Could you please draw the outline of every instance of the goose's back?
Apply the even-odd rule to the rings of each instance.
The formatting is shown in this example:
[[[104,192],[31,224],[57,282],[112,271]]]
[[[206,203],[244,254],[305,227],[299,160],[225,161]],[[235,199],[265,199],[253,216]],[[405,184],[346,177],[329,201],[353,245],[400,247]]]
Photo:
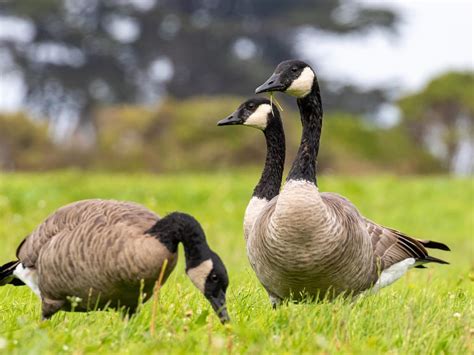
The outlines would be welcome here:
[[[37,268],[39,287],[43,297],[54,300],[63,300],[70,296],[80,297],[83,301],[79,304],[78,309],[107,303],[133,306],[137,304],[140,287],[144,287],[144,291],[150,296],[154,281],[158,278],[164,259],[168,259],[169,263],[165,277],[172,271],[176,263],[176,255],[170,251],[154,237],[145,232],[155,224],[159,217],[144,207],[135,203],[105,200],[87,200],[77,202],[59,209],[45,220],[24,242],[18,250],[18,258],[28,267]],[[146,284],[141,286],[142,278]]]

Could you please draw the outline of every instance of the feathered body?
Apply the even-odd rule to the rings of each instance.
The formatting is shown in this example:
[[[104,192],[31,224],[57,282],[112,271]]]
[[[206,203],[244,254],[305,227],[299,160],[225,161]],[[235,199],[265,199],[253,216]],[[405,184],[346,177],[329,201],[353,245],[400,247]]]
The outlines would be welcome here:
[[[295,299],[333,297],[343,293],[355,295],[374,286],[374,290],[386,286],[400,277],[411,266],[419,267],[428,262],[447,263],[442,260],[429,256],[425,247],[449,250],[448,246],[437,242],[417,240],[395,230],[381,226],[363,217],[352,203],[340,195],[319,191],[316,176],[316,159],[318,155],[323,113],[319,86],[315,75],[311,68],[301,61],[287,61],[281,63],[266,83],[257,88],[256,92],[283,91],[296,95],[303,128],[299,149],[286,181],[279,194],[263,207],[248,232],[247,251],[252,266],[261,282],[268,292],[274,304],[285,298]]]
[[[399,232],[379,225],[364,218],[350,201],[334,193],[320,193],[306,181],[297,181],[287,183],[281,193],[263,208],[255,222],[247,243],[247,250],[250,262],[259,279],[269,293],[281,299],[289,298],[300,300],[306,297],[332,297],[343,293],[355,295],[375,285],[383,271],[404,260],[414,258],[419,265],[431,261],[445,263],[441,260],[429,257],[424,245],[433,247],[432,242],[415,240]],[[448,250],[441,243],[438,248]]]
[[[288,182],[281,193],[266,206],[255,223],[248,242],[248,254],[252,265],[260,281],[270,293],[282,299],[291,297],[297,300],[307,296],[316,297],[329,296],[328,291],[337,294],[344,292],[364,290],[377,281],[377,271],[369,238],[359,223],[357,210],[340,204],[338,200],[329,196],[325,199],[305,181]],[[347,218],[352,220],[345,229],[340,223],[340,208],[345,209]]]
[[[174,212],[162,218],[141,205],[129,202],[96,199],[76,202],[60,208],[39,225],[17,248],[17,261],[10,262],[0,267],[0,285],[11,284],[17,286],[27,284],[42,300],[42,318],[47,319],[60,310],[88,311],[107,308],[122,308],[133,314],[140,301],[144,302],[152,296],[154,286],[161,275],[163,285],[176,266],[179,243],[183,244],[186,260],[186,271],[191,280],[210,302],[223,323],[229,320],[225,304],[225,299],[228,280],[226,269],[220,257],[210,249],[200,224],[189,214]]]
[[[33,270],[37,273],[37,282],[42,299],[47,303],[65,302],[71,296],[79,297],[75,310],[84,311],[96,308],[125,306],[133,310],[137,305],[140,298],[140,290],[144,291],[144,302],[151,296],[153,287],[160,273],[164,260],[169,260],[164,275],[164,282],[174,268],[177,261],[177,254],[172,252],[155,237],[147,232],[159,219],[157,215],[143,206],[133,203],[108,200],[85,200],[70,204],[59,209],[51,215],[24,240],[17,251],[17,257],[24,267]]]

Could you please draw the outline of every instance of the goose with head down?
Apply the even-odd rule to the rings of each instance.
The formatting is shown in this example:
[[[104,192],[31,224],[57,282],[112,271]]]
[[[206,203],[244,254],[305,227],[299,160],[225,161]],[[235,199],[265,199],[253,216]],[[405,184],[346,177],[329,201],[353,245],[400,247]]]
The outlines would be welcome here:
[[[273,304],[288,298],[295,300],[329,298],[342,294],[357,294],[369,289],[375,290],[388,285],[400,278],[410,267],[424,268],[423,264],[431,262],[446,264],[443,260],[428,255],[426,248],[450,250],[445,244],[426,240],[418,240],[396,230],[382,226],[362,216],[357,209],[349,200],[335,193],[320,193],[316,178],[316,160],[318,155],[323,113],[320,91],[316,76],[311,67],[302,61],[292,60],[280,63],[271,77],[262,85],[256,89],[256,93],[279,91],[295,96],[300,112],[303,129],[300,146],[285,183],[279,194],[263,207],[253,224],[252,231],[248,234],[247,249],[249,258],[257,276],[269,293]]]
[[[16,286],[28,285],[42,302],[42,319],[48,319],[60,310],[71,311],[87,311],[108,308],[124,308],[130,313],[134,313],[142,298],[144,302],[151,297],[155,283],[163,271],[163,284],[176,266],[178,245],[183,244],[186,261],[186,272],[193,284],[205,295],[223,323],[229,319],[225,305],[228,277],[224,264],[217,254],[208,246],[204,232],[196,219],[186,213],[174,212],[162,218],[141,205],[129,202],[93,199],[75,202],[57,210],[35,229],[18,247],[16,260],[0,266],[0,286],[8,284]]]

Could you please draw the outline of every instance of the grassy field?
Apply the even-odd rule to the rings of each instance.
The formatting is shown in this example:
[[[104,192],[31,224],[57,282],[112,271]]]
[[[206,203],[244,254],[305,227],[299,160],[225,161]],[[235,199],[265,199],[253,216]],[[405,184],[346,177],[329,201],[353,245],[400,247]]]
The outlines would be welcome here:
[[[126,322],[114,311],[75,314],[60,312],[49,321],[39,322],[40,303],[30,290],[23,287],[0,287],[0,353],[125,353],[254,353],[344,353],[365,354],[389,352],[395,354],[468,354],[474,351],[473,295],[474,263],[474,181],[437,177],[430,178],[362,177],[355,178],[324,176],[320,179],[321,190],[339,192],[352,200],[367,217],[421,238],[429,238],[449,244],[453,252],[432,252],[436,256],[450,261],[451,265],[431,265],[425,270],[412,270],[395,284],[373,296],[362,298],[355,302],[339,299],[331,303],[295,305],[289,304],[273,310],[247,261],[242,232],[243,213],[257,178],[256,172],[181,175],[165,176],[86,174],[67,172],[40,175],[26,174],[5,174],[0,176],[0,264],[12,260],[18,243],[50,213],[63,204],[86,198],[112,198],[139,202],[162,215],[175,210],[190,212],[202,223],[213,249],[221,255],[230,273],[228,305],[232,323],[224,327],[218,321],[204,297],[194,288],[184,273],[183,258],[161,293],[155,335],[150,335],[151,302],[147,303],[138,315]]]

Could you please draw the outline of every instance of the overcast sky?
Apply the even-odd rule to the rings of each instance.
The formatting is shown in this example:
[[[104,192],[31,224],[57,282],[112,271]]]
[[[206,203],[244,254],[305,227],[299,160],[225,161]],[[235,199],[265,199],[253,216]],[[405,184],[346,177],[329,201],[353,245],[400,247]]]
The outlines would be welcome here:
[[[433,77],[449,69],[474,70],[474,62],[473,35],[474,1],[468,0],[361,0],[362,3],[378,4],[395,9],[401,16],[402,20],[399,26],[399,36],[389,36],[384,32],[375,31],[368,36],[349,35],[340,37],[312,30],[307,31],[299,37],[299,46],[301,54],[308,59],[317,59],[318,71],[326,76],[346,81],[351,81],[366,87],[376,86],[380,84],[395,85],[400,89],[398,94],[420,89]]]

